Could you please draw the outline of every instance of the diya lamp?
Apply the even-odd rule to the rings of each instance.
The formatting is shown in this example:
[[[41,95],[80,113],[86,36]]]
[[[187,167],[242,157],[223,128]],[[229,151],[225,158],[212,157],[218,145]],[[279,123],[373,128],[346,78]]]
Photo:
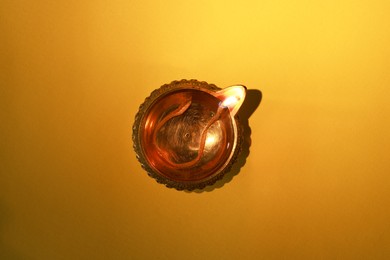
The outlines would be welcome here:
[[[237,85],[221,89],[212,84],[195,80],[181,80],[167,84],[153,91],[140,107],[133,126],[133,142],[137,158],[149,175],[168,187],[183,190],[203,189],[205,186],[213,184],[227,173],[237,158],[241,149],[243,137],[241,125],[236,115],[245,98],[246,88],[241,85]]]

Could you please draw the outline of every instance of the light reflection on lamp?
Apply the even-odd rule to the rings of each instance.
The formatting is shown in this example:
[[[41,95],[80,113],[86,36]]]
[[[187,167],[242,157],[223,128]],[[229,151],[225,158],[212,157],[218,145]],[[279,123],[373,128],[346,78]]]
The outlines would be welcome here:
[[[216,141],[216,140],[215,136],[211,134],[212,135],[208,134],[206,140],[205,146],[208,147],[209,147],[213,146]]]

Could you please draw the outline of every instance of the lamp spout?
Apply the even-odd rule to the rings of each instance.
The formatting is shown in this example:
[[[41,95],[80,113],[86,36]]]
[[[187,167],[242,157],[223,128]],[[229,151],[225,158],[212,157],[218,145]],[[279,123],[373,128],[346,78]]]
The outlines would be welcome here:
[[[231,116],[235,116],[241,106],[242,105],[246,95],[246,87],[242,85],[234,85],[221,90],[215,93],[216,97],[221,100],[220,105],[221,106],[229,109]]]

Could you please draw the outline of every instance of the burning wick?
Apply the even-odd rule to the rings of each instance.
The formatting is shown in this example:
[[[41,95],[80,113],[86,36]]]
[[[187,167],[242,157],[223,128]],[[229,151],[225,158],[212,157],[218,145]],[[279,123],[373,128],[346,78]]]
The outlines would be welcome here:
[[[239,100],[239,98],[234,96],[231,96],[227,98],[222,102],[221,101],[221,106],[229,108],[230,107],[234,107],[235,105]]]
[[[245,98],[246,93],[246,89],[244,86],[238,85],[236,86],[232,86],[221,90],[216,93],[216,97],[221,100],[220,105],[220,106],[228,108],[230,112],[231,116],[235,116],[242,104]]]

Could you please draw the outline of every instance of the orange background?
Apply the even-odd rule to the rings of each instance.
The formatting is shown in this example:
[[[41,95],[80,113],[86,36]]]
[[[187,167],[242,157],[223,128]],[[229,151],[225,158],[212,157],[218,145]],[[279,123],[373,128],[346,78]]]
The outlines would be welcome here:
[[[372,259],[390,259],[390,179],[389,146],[390,28],[389,1],[198,1],[13,1],[0,2],[0,135],[0,259]],[[249,89],[262,91],[262,102],[249,118],[252,144],[245,164],[236,176],[202,192],[178,192],[158,184],[142,170],[131,147],[131,127],[138,107],[153,89],[178,78],[204,80],[222,87],[234,84],[245,84]]]

